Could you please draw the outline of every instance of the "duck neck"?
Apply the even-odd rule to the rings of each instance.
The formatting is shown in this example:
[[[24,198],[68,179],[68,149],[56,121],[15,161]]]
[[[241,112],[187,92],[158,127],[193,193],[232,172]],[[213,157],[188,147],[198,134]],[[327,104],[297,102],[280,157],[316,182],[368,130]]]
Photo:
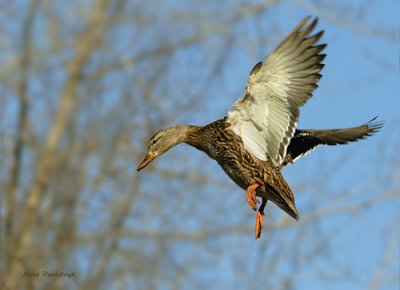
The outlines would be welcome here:
[[[204,130],[201,130],[205,127],[201,126],[195,126],[189,125],[187,128],[187,132],[185,136],[186,137],[184,141],[185,143],[194,147],[199,150],[204,151],[206,151],[205,141]]]
[[[179,125],[177,126],[176,126],[178,138],[177,139],[178,143],[184,143],[191,144],[196,138],[196,136],[200,128],[202,128],[201,126],[187,125]]]

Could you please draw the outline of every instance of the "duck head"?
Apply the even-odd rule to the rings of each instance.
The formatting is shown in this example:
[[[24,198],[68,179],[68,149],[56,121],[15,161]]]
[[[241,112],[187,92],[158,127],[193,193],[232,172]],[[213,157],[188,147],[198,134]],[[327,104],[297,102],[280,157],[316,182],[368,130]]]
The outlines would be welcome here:
[[[179,126],[172,127],[162,130],[158,132],[149,139],[147,151],[143,160],[139,163],[137,167],[138,172],[149,164],[156,158],[164,153],[173,147],[178,144],[186,141],[191,130],[191,128],[196,126],[178,125]]]

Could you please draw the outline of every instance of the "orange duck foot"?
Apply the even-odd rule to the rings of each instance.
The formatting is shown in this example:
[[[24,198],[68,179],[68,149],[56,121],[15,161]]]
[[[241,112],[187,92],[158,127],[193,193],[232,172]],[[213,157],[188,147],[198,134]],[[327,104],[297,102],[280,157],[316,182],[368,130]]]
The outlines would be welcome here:
[[[263,225],[263,221],[264,209],[266,205],[267,201],[268,200],[263,198],[262,201],[262,203],[256,214],[255,234],[255,236],[256,240],[257,239],[261,237],[261,232]]]
[[[255,237],[256,239],[260,238],[261,234],[261,232],[263,225],[263,219],[262,214],[258,211],[257,210],[256,216],[255,233]]]
[[[256,197],[256,189],[260,186],[257,184],[251,184],[246,190],[246,198],[249,205],[253,210],[255,210],[257,209],[257,205],[258,201]]]

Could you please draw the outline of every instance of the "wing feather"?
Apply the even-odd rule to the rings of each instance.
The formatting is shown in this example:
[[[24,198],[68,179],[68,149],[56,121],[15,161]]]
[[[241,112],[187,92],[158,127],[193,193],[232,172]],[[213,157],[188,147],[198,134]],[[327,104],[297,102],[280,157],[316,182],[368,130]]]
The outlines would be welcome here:
[[[228,120],[232,130],[242,138],[246,150],[261,160],[271,159],[276,166],[280,165],[285,157],[288,145],[295,132],[300,107],[312,96],[312,92],[318,87],[316,83],[322,77],[319,73],[324,65],[320,63],[326,55],[320,53],[327,45],[315,43],[323,36],[323,30],[311,36],[310,34],[317,25],[317,18],[310,22],[311,18],[307,17],[286,37],[264,61],[257,63],[251,71],[247,86],[243,97],[235,102],[235,108],[228,112]]]
[[[287,165],[289,163],[293,163],[301,157],[305,156],[321,145],[334,145],[345,144],[363,139],[376,133],[382,128],[384,122],[375,122],[377,116],[368,122],[360,126],[350,128],[322,130],[296,130],[294,135],[287,149],[287,154],[283,163],[283,165]]]

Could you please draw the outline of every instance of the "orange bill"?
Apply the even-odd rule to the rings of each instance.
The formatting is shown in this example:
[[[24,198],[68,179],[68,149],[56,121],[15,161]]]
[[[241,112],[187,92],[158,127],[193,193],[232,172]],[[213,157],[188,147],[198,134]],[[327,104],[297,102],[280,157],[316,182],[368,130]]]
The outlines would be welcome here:
[[[139,163],[137,167],[137,171],[139,171],[145,167],[152,161],[155,159],[156,155],[152,153],[148,152],[147,152],[145,156],[145,157],[142,162]]]

